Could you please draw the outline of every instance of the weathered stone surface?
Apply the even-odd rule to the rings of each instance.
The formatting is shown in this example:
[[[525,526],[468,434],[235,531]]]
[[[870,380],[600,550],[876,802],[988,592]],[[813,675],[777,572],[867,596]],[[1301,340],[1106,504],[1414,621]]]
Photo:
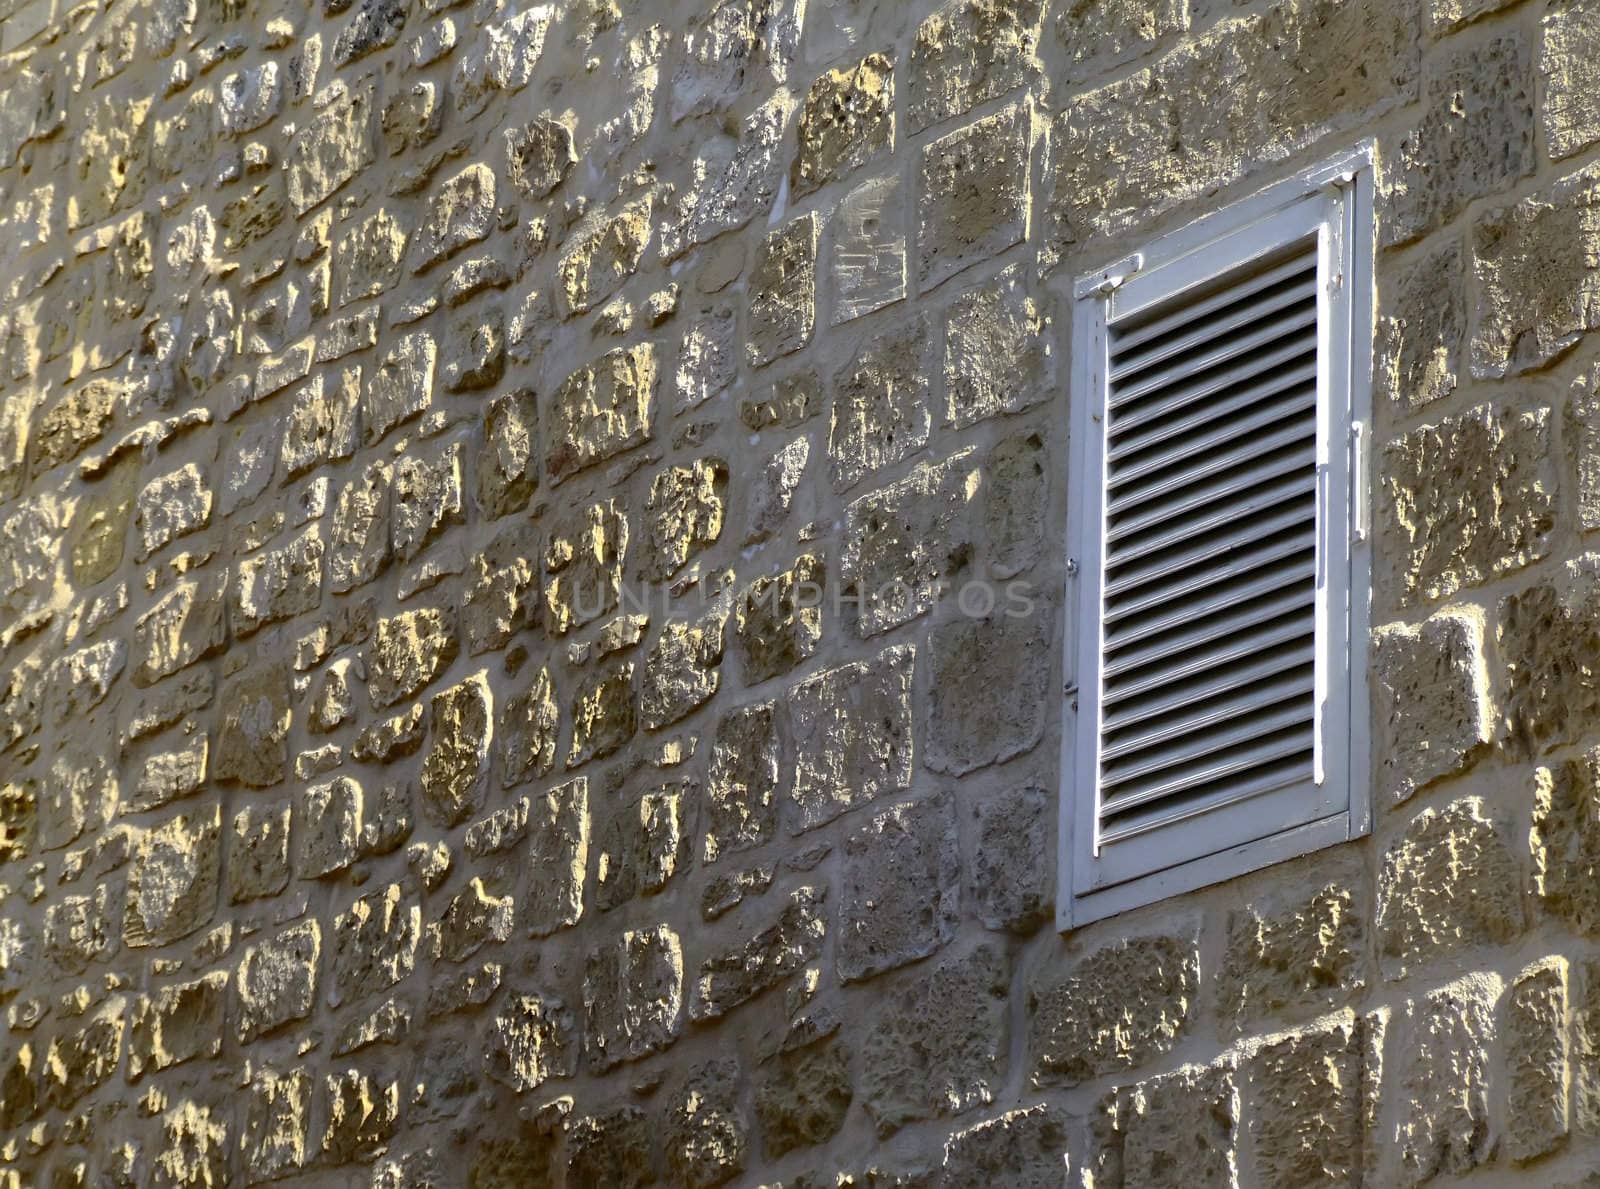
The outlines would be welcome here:
[[[1385,172],[1392,171],[1384,224],[1384,238],[1391,243],[1422,235],[1458,215],[1472,200],[1504,190],[1535,167],[1533,74],[1529,46],[1520,33],[1511,33],[1467,46],[1451,47],[1444,58],[1430,68],[1424,86],[1424,101],[1428,108],[1417,126],[1403,138]]]
[[[1018,412],[1043,400],[1052,391],[1056,372],[1051,346],[1050,320],[1026,291],[1020,266],[1012,265],[986,285],[967,294],[954,305],[945,320],[944,374],[946,389],[945,421],[960,427],[997,415]]]
[[[943,1164],[933,1183],[940,1189],[957,1189],[971,1184],[1006,1185],[1010,1189],[1053,1189],[1062,1181],[1066,1140],[1066,1122],[1059,1110],[1043,1104],[1033,1107],[1017,1109],[951,1135],[945,1143]]]
[[[1392,1085],[1399,1092],[1403,1110],[1391,1134],[1380,1135],[1380,1142],[1393,1145],[1396,1180],[1415,1186],[1442,1175],[1460,1175],[1488,1161],[1497,1138],[1489,1118],[1489,1046],[1495,1037],[1495,1005],[1500,981],[1493,976],[1471,976],[1404,1005],[1406,1034]]]
[[[1568,1094],[1569,1074],[1567,1024],[1568,1013],[1567,960],[1554,956],[1523,971],[1507,990],[1501,1026],[1508,1075],[1505,1142],[1506,1155],[1516,1162],[1527,1162],[1551,1152],[1566,1139],[1570,1129]]]
[[[1150,934],[1106,943],[1058,972],[1046,969],[1035,976],[1027,997],[1034,1084],[1072,1086],[1107,1074],[1132,1069],[1172,1049],[1192,1026],[1200,968],[1195,936]]]
[[[390,884],[355,901],[333,919],[328,975],[332,985],[330,999],[336,1004],[377,994],[407,976],[414,967],[421,930],[421,907],[409,901],[400,884]]]
[[[424,330],[401,336],[372,373],[362,397],[361,409],[363,440],[368,445],[378,442],[393,428],[425,412],[431,404],[437,349],[434,338]]]
[[[946,135],[923,148],[920,162],[917,214],[918,276],[922,289],[929,289],[969,266],[1003,251],[1026,239],[1031,199],[1029,169],[1033,121],[1031,105],[1025,101]]]
[[[677,935],[666,925],[623,932],[618,939],[589,951],[583,987],[585,1054],[591,1072],[602,1073],[623,1061],[634,1060],[670,1045],[679,1035],[683,1013],[682,990],[683,978],[681,944]]]
[[[852,362],[833,378],[834,395],[828,445],[832,479],[836,490],[847,490],[872,472],[906,458],[927,444],[931,425],[929,378],[932,332],[924,316],[868,341]]]
[[[1387,848],[1378,877],[1378,899],[1375,925],[1380,959],[1386,978],[1400,978],[1417,966],[1472,947],[1509,940],[1523,929],[1525,916],[1520,893],[1524,881],[1512,851],[1481,797],[1465,797],[1441,808],[1423,810]]]
[[[886,55],[874,52],[853,67],[833,70],[820,76],[810,88],[799,120],[798,149],[790,175],[796,195],[805,195],[847,174],[893,148],[893,64]]]
[[[561,1000],[535,993],[515,995],[509,998],[490,1024],[485,1046],[485,1069],[489,1076],[519,1093],[536,1089],[550,1079],[570,1077],[577,1072],[578,1048],[577,1023],[572,1013]]]
[[[815,653],[821,640],[825,566],[821,558],[807,554],[799,557],[790,569],[757,580],[743,591],[737,610],[737,632],[743,659],[743,671],[746,685],[753,685],[792,670]]]
[[[549,791],[532,797],[528,829],[530,841],[527,856],[529,874],[523,920],[531,934],[541,938],[577,923],[583,913],[583,889],[588,860],[590,822],[587,778],[578,777]]]
[[[712,863],[725,854],[751,849],[770,840],[776,827],[781,745],[776,732],[777,706],[769,702],[743,707],[723,716],[718,725],[709,764],[706,793],[705,832],[701,850],[703,862]]]
[[[298,216],[336,192],[372,161],[372,116],[374,88],[369,80],[348,89],[329,104],[296,135],[287,152],[288,194]]]
[[[723,654],[727,611],[718,609],[694,622],[675,621],[667,623],[646,657],[639,689],[638,722],[645,730],[658,730],[682,719],[715,695],[720,683],[720,664]]]
[[[429,949],[438,962],[460,963],[477,953],[486,945],[503,943],[510,938],[515,916],[515,902],[512,896],[498,896],[486,889],[481,878],[474,877],[449,900],[438,922],[429,926]]]
[[[548,31],[557,10],[553,5],[538,5],[524,10],[484,28],[475,44],[464,53],[457,64],[454,81],[458,109],[465,118],[475,115],[492,100],[496,92],[514,93],[527,86],[542,56]]]
[[[1573,559],[1557,575],[1504,598],[1499,609],[1498,645],[1508,674],[1502,717],[1517,739],[1526,749],[1545,752],[1572,738],[1600,708],[1600,687],[1591,666],[1585,662],[1600,618],[1600,555],[1589,554]]]
[[[519,127],[508,128],[504,131],[507,159],[507,177],[526,197],[537,200],[547,197],[565,178],[577,160],[571,128],[546,113]]]
[[[357,413],[360,396],[360,369],[347,369],[329,384],[321,375],[298,389],[282,433],[280,459],[285,483],[292,480],[322,464],[350,457],[358,446]]]
[[[1039,786],[1024,785],[980,802],[975,809],[976,829],[967,891],[982,923],[989,929],[1028,933],[1050,918],[1053,910],[1055,832],[1052,808],[1055,799]]]
[[[1562,159],[1578,153],[1600,138],[1600,61],[1595,54],[1600,45],[1600,15],[1583,3],[1566,0],[1555,5],[1543,16],[1538,67],[1543,80],[1542,119],[1545,143],[1552,159]]]
[[[544,460],[546,472],[557,483],[583,469],[629,449],[651,438],[658,365],[654,344],[644,343],[610,352],[595,363],[578,369],[560,386],[540,424],[547,427]]]
[[[247,806],[233,816],[229,838],[227,864],[229,901],[236,904],[277,894],[286,887],[291,873],[289,842],[290,838],[291,806],[284,804],[280,806]]]
[[[819,955],[826,937],[825,888],[808,886],[793,891],[775,921],[729,950],[706,959],[700,966],[689,1014],[697,1021],[721,1016],[791,976]]]
[[[1593,935],[1600,931],[1600,883],[1596,879],[1600,839],[1600,754],[1594,751],[1533,771],[1532,823],[1528,838],[1532,872],[1532,890],[1546,912],[1562,920],[1582,935]]]
[[[1227,1063],[1206,1067],[1188,1066],[1113,1093],[1100,1123],[1106,1142],[1093,1161],[1104,1171],[1118,1170],[1124,1184],[1174,1189],[1191,1184],[1235,1185],[1239,1121],[1234,1071]]]
[[[760,367],[804,347],[811,339],[815,321],[818,221],[815,213],[807,213],[769,234],[758,248],[750,279],[752,294],[746,328],[746,356],[752,367]]]
[[[665,1120],[664,1148],[673,1183],[694,1189],[709,1189],[727,1182],[746,1169],[752,1145],[750,1122],[742,1101],[740,1072],[737,1060],[719,1059],[694,1066],[674,1095]]]
[[[243,1115],[240,1145],[253,1181],[270,1181],[297,1171],[305,1163],[307,1140],[305,1122],[310,1110],[313,1080],[303,1069],[283,1072],[263,1068],[250,1081]]]
[[[132,675],[134,685],[147,686],[221,650],[227,643],[225,611],[227,575],[224,571],[212,577],[179,583],[136,621],[134,632],[134,653],[139,662]]]
[[[1384,309],[1378,327],[1374,377],[1375,392],[1406,412],[1415,411],[1450,394],[1456,387],[1462,369],[1468,310],[1463,289],[1464,263],[1460,240],[1451,239],[1430,250],[1399,273],[1383,296]]]
[[[526,687],[509,699],[499,724],[498,735],[499,763],[503,788],[511,788],[548,774],[554,765],[556,745],[559,733],[559,709],[556,703],[549,668],[540,668]]]
[[[961,873],[954,804],[948,793],[900,806],[882,812],[844,840],[843,897],[835,959],[841,981],[860,980],[906,964],[934,952],[953,936],[959,916]]]
[[[123,394],[123,386],[111,380],[96,379],[72,389],[40,413],[32,435],[32,473],[36,476],[59,464],[73,460],[102,437],[111,424]]]
[[[1225,18],[1140,71],[1069,101],[1054,121],[1051,149],[1054,179],[1050,203],[1051,251],[1063,253],[1088,240],[1124,233],[1213,191],[1256,165],[1279,160],[1321,136],[1404,103],[1416,94],[1420,60],[1416,0],[1392,3],[1387,0],[1316,0],[1303,4],[1281,4],[1262,12]],[[1103,47],[1124,58],[1184,20],[1182,5],[1118,6],[1110,12],[1081,3],[1067,8],[1063,30],[1092,24],[1109,32],[1107,38],[1086,37],[1079,42],[1085,55],[1096,55]],[[1207,101],[1151,104],[1153,95],[1209,97]],[[1214,88],[1218,78],[1249,80],[1221,95]],[[1095,148],[1109,143],[1120,146],[1113,156]]]
[[[301,878],[316,878],[342,871],[356,861],[360,854],[363,813],[363,790],[358,782],[348,777],[341,776],[306,787],[301,795],[298,814],[300,846],[298,869]]]
[[[804,507],[809,507],[809,500],[802,506],[796,497],[801,491],[811,452],[809,439],[800,436],[769,457],[756,478],[747,503],[745,544],[757,543],[771,538],[784,528],[792,514],[798,517],[804,514]]]
[[[639,711],[633,662],[621,662],[593,672],[580,684],[573,697],[571,746],[566,762],[567,768],[572,769],[592,760],[614,754],[632,738],[638,725]]]
[[[534,393],[524,389],[496,397],[484,408],[483,447],[478,452],[474,470],[478,507],[491,519],[508,515],[526,508],[537,485],[537,414]]]
[[[1004,953],[991,942],[966,954],[949,958],[923,978],[905,984],[885,1001],[864,1039],[858,1090],[881,1138],[916,1120],[962,1113],[993,1102],[1005,1072],[1008,1041],[1005,1012],[1010,973]]]
[[[143,561],[172,541],[204,528],[210,521],[213,504],[213,494],[204,474],[196,464],[192,463],[154,479],[138,494],[134,522],[140,541],[135,560]]]
[[[788,91],[780,91],[751,112],[741,123],[737,137],[725,136],[712,141],[697,154],[693,168],[694,183],[682,197],[680,222],[662,230],[661,252],[670,259],[694,245],[710,241],[722,232],[742,227],[761,211],[768,210],[783,184],[783,162],[780,152],[784,144],[784,132],[796,103]]]
[[[290,687],[291,677],[288,667],[280,662],[258,662],[225,686],[220,700],[224,710],[212,764],[212,779],[220,781],[234,781],[255,788],[266,788],[283,780],[288,772],[288,735],[291,718]]]
[[[148,1070],[160,1070],[192,1060],[216,1055],[220,1048],[228,972],[215,971],[192,982],[172,984],[162,988],[153,995],[138,997],[130,1011],[128,1042],[128,1072],[130,1080],[135,1080]]]
[[[318,966],[322,944],[321,929],[316,921],[306,921],[245,949],[236,976],[237,1027],[240,1043],[246,1043],[310,1015],[314,1007]]]
[[[420,783],[424,816],[440,826],[454,826],[466,820],[480,810],[485,793],[493,719],[493,700],[486,673],[480,672],[434,695],[430,707],[429,746],[422,763]]]
[[[493,226],[495,207],[495,181],[493,171],[484,164],[473,164],[463,169],[440,184],[431,201],[426,219],[410,236],[407,259],[408,265],[413,272],[422,272],[461,249],[486,237]]]
[[[324,1092],[328,1107],[327,1123],[322,1137],[322,1149],[330,1162],[337,1165],[356,1160],[369,1160],[378,1153],[397,1128],[400,1108],[400,1088],[397,1082],[387,1082],[352,1069],[328,1075],[324,1078]]]
[[[463,442],[455,441],[425,455],[406,455],[396,465],[391,493],[391,538],[395,553],[401,560],[409,560],[451,526],[463,522],[465,505],[462,470]]]
[[[1380,795],[1393,806],[1435,781],[1464,770],[1493,738],[1482,612],[1472,608],[1444,610],[1416,627],[1396,623],[1373,633],[1376,714],[1382,741],[1376,749],[1380,759]]]
[[[341,488],[336,501],[329,535],[327,588],[334,593],[343,593],[375,580],[391,558],[391,530],[390,493],[394,468],[382,459],[369,463],[357,477]]]
[[[1261,1177],[1274,1184],[1358,1185],[1362,1183],[1364,1031],[1357,1020],[1346,1017],[1333,1024],[1293,1034],[1262,1049],[1246,1065],[1254,1120],[1254,1155]]]
[[[1043,0],[951,0],[924,21],[917,30],[909,65],[907,118],[913,134],[999,96],[1029,80],[1039,67],[1033,56],[1039,41]]]
[[[1010,759],[1033,748],[1043,736],[1050,668],[1049,625],[1040,613],[1026,618],[1003,611],[982,618],[954,618],[934,628],[927,651],[931,673],[924,764],[932,770],[959,776],[985,765]],[[963,685],[965,678],[982,670],[995,681],[993,696],[973,699]]]
[[[658,893],[688,862],[687,816],[698,799],[696,787],[685,782],[666,784],[621,807],[597,837],[595,904],[603,912],[623,904],[637,896]]]
[[[856,591],[857,630],[865,637],[896,627],[932,610],[945,586],[965,565],[973,549],[983,478],[975,451],[970,447],[936,464],[920,463],[902,480],[860,497],[847,506],[844,547],[841,569],[845,583]]]
[[[355,301],[382,294],[399,280],[407,234],[400,220],[388,210],[380,208],[345,232],[338,241],[334,250],[336,269],[335,304],[343,306]]]
[[[159,946],[186,936],[208,923],[216,912],[221,859],[221,814],[218,806],[175,816],[136,835],[129,873],[124,939],[132,947]]]
[[[1468,413],[1413,430],[1390,443],[1383,451],[1379,486],[1381,538],[1401,558],[1405,592],[1410,600],[1437,599],[1512,571],[1546,555],[1555,521],[1556,478],[1550,451],[1550,409],[1543,407],[1519,410],[1483,405]]]
[[[658,581],[672,576],[692,556],[720,539],[725,519],[729,468],[721,459],[703,458],[682,466],[672,466],[658,473],[651,482],[649,497],[645,506],[642,567],[645,578]]]
[[[579,1119],[570,1126],[567,1143],[568,1155],[566,1183],[577,1189],[601,1189],[614,1186],[618,1189],[637,1189],[656,1182],[655,1135],[648,1115],[637,1106],[622,1104]]]
[[[549,627],[557,636],[582,626],[615,608],[622,589],[623,566],[629,539],[629,525],[622,503],[614,498],[574,510],[552,527],[546,552],[544,594]]]
[[[874,798],[910,787],[913,745],[910,718],[910,699],[915,653],[909,645],[889,647],[873,659],[829,669],[795,686],[788,697],[795,762],[786,820],[792,834],[811,830]]]
[[[829,222],[829,254],[827,260],[833,298],[832,323],[838,325],[905,299],[907,292],[907,239],[903,185],[898,173],[869,180],[854,188],[839,204]]]
[[[841,1043],[829,1041],[791,1052],[778,1054],[759,1076],[755,1099],[756,1114],[764,1134],[766,1155],[775,1159],[792,1150],[824,1143],[833,1137],[843,1125],[854,1096],[846,1047]]]
[[[320,601],[326,549],[320,527],[313,525],[281,548],[262,552],[239,562],[230,611],[230,622],[236,635],[245,636],[268,624],[291,618],[315,609]]]
[[[460,653],[455,614],[447,607],[422,607],[377,621],[367,653],[367,692],[374,708],[387,707],[414,695],[443,673]]]
[[[93,1011],[82,1026],[65,1028],[51,1039],[42,1065],[44,1098],[50,1105],[63,1109],[70,1108],[86,1094],[109,1079],[115,1072],[119,1061],[125,1027],[126,1000],[122,995],[108,998]]]
[[[1067,77],[1074,80],[1090,77],[1147,53],[1163,39],[1186,28],[1190,19],[1190,6],[1178,0],[1108,0],[1072,0],[1056,9],[1054,24],[1057,36],[1068,56]]]
[[[654,202],[653,192],[647,191],[618,208],[615,212],[597,211],[572,230],[557,266],[559,312],[566,317],[587,312],[615,293],[637,270],[650,240]]]
[[[1487,211],[1474,220],[1472,237],[1473,271],[1479,287],[1471,344],[1472,371],[1479,377],[1496,377],[1546,366],[1600,323],[1600,272],[1590,267],[1588,255],[1572,246],[1590,243],[1600,231],[1600,167],[1591,166],[1556,180],[1543,190],[1512,204]]]

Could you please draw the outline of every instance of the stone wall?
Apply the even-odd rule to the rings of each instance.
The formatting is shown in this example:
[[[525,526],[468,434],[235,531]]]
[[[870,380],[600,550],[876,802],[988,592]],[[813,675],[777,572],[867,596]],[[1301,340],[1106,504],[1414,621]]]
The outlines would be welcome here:
[[[1589,0],[952,0],[564,0],[535,6],[454,0],[0,0],[0,1184],[11,1186],[1030,1186],[1577,1184],[1600,1157],[1600,491],[1600,14]],[[1071,280],[1157,233],[1370,135],[1381,148],[1372,838],[1060,936],[1053,927],[1067,465],[1065,360]]]

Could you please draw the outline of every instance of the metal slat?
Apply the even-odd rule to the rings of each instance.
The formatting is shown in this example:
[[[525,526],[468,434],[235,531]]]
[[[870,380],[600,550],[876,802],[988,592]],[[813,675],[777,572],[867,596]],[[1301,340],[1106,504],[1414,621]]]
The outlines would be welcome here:
[[[1259,517],[1230,537],[1231,545],[1220,551],[1212,541],[1204,540],[1132,570],[1123,567],[1118,577],[1105,583],[1104,592],[1107,601],[1106,621],[1138,613],[1170,597],[1189,594],[1302,550],[1315,548],[1314,510],[1295,504],[1269,517]],[[1176,580],[1144,591],[1137,599],[1127,598],[1129,592],[1148,587],[1162,579]],[[1187,573],[1195,566],[1208,561],[1218,561],[1217,565]]]
[[[1112,816],[1111,824],[1105,824],[1108,815],[1102,814],[1101,844],[1107,844],[1132,838],[1144,833],[1211,812],[1307,779],[1310,767],[1310,748],[1261,767],[1260,771],[1247,775],[1237,776],[1226,784],[1200,795],[1192,791],[1168,797],[1152,806],[1127,808]]]
[[[1316,421],[1302,416],[1269,432],[1259,434],[1250,440],[1225,450],[1215,450],[1199,461],[1174,474],[1159,477],[1159,482],[1150,482],[1109,500],[1108,513],[1114,516],[1175,491],[1185,490],[1208,477],[1237,468],[1263,456],[1309,439],[1311,448],[1315,448]],[[1108,485],[1114,491],[1124,488],[1126,481],[1119,473]]]
[[[1293,498],[1315,492],[1314,445],[1283,453],[1249,468],[1240,468],[1222,480],[1181,492],[1178,499],[1145,510],[1108,530],[1107,537],[1113,546],[1161,525],[1173,525],[1165,532],[1118,548],[1121,557],[1148,555],[1153,546],[1160,547],[1207,532]],[[1183,519],[1205,509],[1212,509],[1206,515]]]
[[[1298,252],[1285,260],[1226,287],[1213,295],[1197,301],[1179,298],[1179,307],[1166,315],[1158,313],[1143,315],[1131,328],[1112,328],[1112,351],[1133,349],[1143,343],[1203,318],[1244,298],[1278,284],[1315,265],[1314,252]]]
[[[1315,422],[1316,392],[1313,384],[1305,384],[1293,393],[1283,393],[1279,401],[1263,404],[1251,412],[1230,417],[1209,418],[1207,422],[1216,426],[1206,432],[1194,432],[1199,426],[1191,426],[1187,435],[1170,434],[1146,444],[1145,448],[1167,442],[1166,448],[1145,453],[1128,451],[1112,457],[1113,485],[1120,486],[1161,470],[1187,458],[1216,449],[1249,434],[1297,417],[1310,420],[1314,430]]]
[[[1275,597],[1259,598],[1247,602],[1240,598],[1232,610],[1221,613],[1229,604],[1211,609],[1211,619],[1185,631],[1151,640],[1143,648],[1118,652],[1107,648],[1115,657],[1103,666],[1103,675],[1109,679],[1198,646],[1208,639],[1225,637],[1298,611],[1310,612],[1314,610],[1315,589],[1311,582],[1315,575],[1308,572],[1297,586],[1277,593]],[[1191,622],[1200,617],[1189,616]]]
[[[1108,605],[1105,618],[1108,626],[1122,619],[1123,625],[1104,633],[1104,650],[1110,655],[1133,644],[1236,605],[1251,601],[1298,584],[1315,582],[1314,556],[1306,550],[1300,550],[1301,555],[1256,573],[1248,571],[1231,581],[1224,580],[1206,584],[1215,592],[1204,598],[1194,599],[1181,594],[1145,601],[1147,617],[1128,622],[1128,616]]]
[[[1179,435],[1194,431],[1214,421],[1224,420],[1239,411],[1293,388],[1308,386],[1314,399],[1317,365],[1312,361],[1270,375],[1259,383],[1251,385],[1221,400],[1209,401],[1187,415],[1160,423],[1140,434],[1129,434],[1122,430],[1112,430],[1111,437],[1113,441],[1106,458],[1112,463]]]
[[[1103,706],[1112,707],[1158,689],[1171,689],[1187,679],[1204,673],[1215,672],[1228,665],[1310,636],[1308,625],[1290,624],[1253,634],[1248,638],[1219,641],[1217,648],[1189,655],[1165,667],[1149,671],[1136,680],[1126,680],[1103,690]],[[1311,654],[1311,642],[1306,638],[1307,660]]]
[[[1179,387],[1159,400],[1143,404],[1138,407],[1111,410],[1109,432],[1115,436],[1164,417],[1176,410],[1204,401],[1218,393],[1252,382],[1257,377],[1284,367],[1300,357],[1316,351],[1316,345],[1312,336],[1306,336],[1249,357],[1230,368],[1218,371]]]
[[[1194,732],[1176,742],[1155,746],[1105,767],[1102,773],[1102,790],[1121,790],[1130,785],[1161,786],[1183,777],[1172,769],[1189,770],[1210,756],[1230,763],[1240,758],[1239,753],[1249,754],[1254,745],[1297,727],[1310,730],[1314,724],[1314,708],[1307,697],[1297,697],[1273,707],[1264,707],[1236,720],[1233,725],[1222,729]],[[1138,791],[1110,793],[1103,802],[1109,809],[1125,797],[1141,795]]]
[[[1293,283],[1263,291],[1254,301],[1236,302],[1218,313],[1217,318],[1205,320],[1178,333],[1151,341],[1145,350],[1135,353],[1121,348],[1121,343],[1112,344],[1110,377],[1113,384],[1118,384],[1126,378],[1246,326],[1265,324],[1287,309],[1301,303],[1314,302],[1316,297],[1315,266],[1313,262],[1309,276],[1303,276]]]
[[[1266,325],[1248,333],[1235,335],[1213,345],[1193,358],[1177,361],[1144,375],[1134,383],[1113,388],[1108,406],[1115,411],[1149,394],[1169,387],[1179,381],[1218,367],[1233,359],[1259,350],[1267,345],[1316,327],[1318,309],[1314,300],[1289,311]]]
[[[1117,733],[1115,741],[1105,745],[1101,758],[1106,761],[1141,751],[1155,744],[1230,720],[1265,705],[1272,705],[1298,697],[1309,698],[1314,697],[1314,676],[1308,671],[1296,671],[1200,704],[1182,714],[1168,715],[1141,729],[1131,728]]]
[[[1281,646],[1245,663],[1232,665],[1227,672],[1172,684],[1158,696],[1131,702],[1113,714],[1104,715],[1101,729],[1106,732],[1118,730],[1161,714],[1165,714],[1236,688],[1241,688],[1295,668],[1312,664],[1315,650],[1307,640],[1288,646]]]

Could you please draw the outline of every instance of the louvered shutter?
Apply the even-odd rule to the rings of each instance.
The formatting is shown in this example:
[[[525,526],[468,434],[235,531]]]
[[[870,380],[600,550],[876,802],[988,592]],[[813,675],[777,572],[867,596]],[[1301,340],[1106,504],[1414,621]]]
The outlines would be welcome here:
[[[1222,232],[1199,226],[1131,262],[1132,276],[1095,278],[1080,290],[1074,408],[1076,616],[1067,670],[1073,713],[1065,749],[1076,804],[1062,813],[1072,884],[1064,922],[1071,923],[1235,874],[1365,830],[1365,812],[1352,813],[1352,673],[1360,664],[1350,642],[1365,635],[1364,549],[1359,549],[1359,414],[1370,366],[1370,238],[1360,226],[1359,175],[1276,190],[1254,210],[1234,211]]]

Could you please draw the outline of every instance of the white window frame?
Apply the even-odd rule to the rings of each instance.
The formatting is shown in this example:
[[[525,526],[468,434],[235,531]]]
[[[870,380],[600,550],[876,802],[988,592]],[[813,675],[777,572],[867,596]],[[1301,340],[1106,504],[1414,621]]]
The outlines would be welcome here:
[[[1216,883],[1368,833],[1371,827],[1369,708],[1367,681],[1370,576],[1369,467],[1373,343],[1374,145],[1368,142],[1155,240],[1143,250],[1076,282],[1073,320],[1067,622],[1064,638],[1065,709],[1062,736],[1056,925],[1062,930]],[[1314,229],[1318,243],[1317,639],[1315,779],[1159,828],[1176,856],[1168,862],[1105,855],[1098,843],[1100,617],[1108,325],[1301,239]],[[1298,820],[1263,835],[1258,824],[1263,810],[1282,809],[1296,792]]]

